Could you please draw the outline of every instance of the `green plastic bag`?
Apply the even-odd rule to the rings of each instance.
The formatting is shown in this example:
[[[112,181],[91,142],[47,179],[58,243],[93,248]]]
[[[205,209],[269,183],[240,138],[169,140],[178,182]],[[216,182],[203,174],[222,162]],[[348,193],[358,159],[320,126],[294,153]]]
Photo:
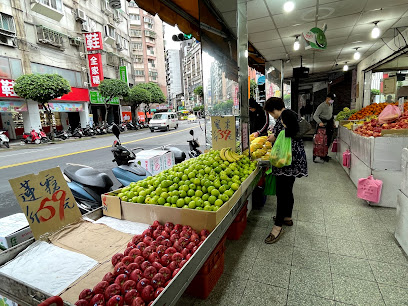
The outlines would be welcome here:
[[[277,139],[275,143],[272,148],[270,155],[270,161],[272,165],[273,166],[277,168],[282,168],[282,167],[291,165],[292,161],[292,141],[290,137],[286,137],[285,134],[285,130],[282,130],[279,134]]]
[[[265,183],[264,195],[276,195],[276,176],[273,176],[271,168],[264,173],[266,174]]]

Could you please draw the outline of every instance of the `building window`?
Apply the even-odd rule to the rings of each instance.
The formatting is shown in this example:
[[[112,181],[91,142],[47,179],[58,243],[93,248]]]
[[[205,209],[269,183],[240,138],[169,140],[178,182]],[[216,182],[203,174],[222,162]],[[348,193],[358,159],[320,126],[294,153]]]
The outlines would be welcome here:
[[[150,46],[147,47],[148,55],[154,55],[155,54],[154,51],[153,47],[148,47]]]
[[[140,21],[140,15],[136,14],[129,14],[129,19],[131,20]]]
[[[156,67],[155,62],[153,59],[148,59],[148,63],[150,67],[155,68]]]
[[[136,7],[137,9],[138,5],[133,1],[129,1],[131,2],[128,2],[128,6],[131,7]]]
[[[138,76],[144,76],[144,70],[135,70],[135,75]]]
[[[114,27],[110,25],[106,25],[105,28],[105,33],[108,37],[115,38],[115,29]]]
[[[132,43],[132,49],[141,50],[143,49],[143,44],[141,43]]]
[[[144,17],[144,22],[153,24],[153,19],[149,17]]]
[[[39,0],[40,3],[51,8],[56,10],[60,12],[63,12],[62,7],[62,0]]]
[[[141,30],[131,29],[130,30],[130,36],[137,37],[142,37],[142,33]]]
[[[154,31],[146,30],[144,32],[146,37],[151,37],[155,38],[156,37],[156,33]]]
[[[9,33],[15,34],[15,27],[13,17],[9,15],[2,13],[0,13],[0,30],[5,31]]]
[[[4,57],[0,57],[0,75],[2,78],[9,79],[16,79],[23,74],[21,60]]]
[[[123,46],[125,50],[128,50],[129,48],[129,41],[125,39],[123,39]]]
[[[83,87],[83,84],[80,72],[64,69],[36,63],[31,63],[31,67],[32,73],[45,74],[58,74],[65,78],[65,79],[69,81],[70,85],[73,87]]]
[[[91,18],[90,19],[87,15],[87,19],[86,23],[88,26],[88,28],[89,32],[93,32],[96,31],[97,27],[97,22]]]
[[[145,62],[144,61],[143,56],[135,56],[134,58],[134,62],[138,64]]]
[[[53,30],[47,28],[42,26],[37,26],[37,31],[38,41],[41,43],[48,44],[57,47],[62,48],[63,46],[63,34]]]
[[[153,29],[153,24],[149,23],[146,23],[144,24],[145,28],[152,29]]]
[[[102,11],[107,11],[111,12],[112,9],[111,8],[109,4],[109,0],[102,0]]]

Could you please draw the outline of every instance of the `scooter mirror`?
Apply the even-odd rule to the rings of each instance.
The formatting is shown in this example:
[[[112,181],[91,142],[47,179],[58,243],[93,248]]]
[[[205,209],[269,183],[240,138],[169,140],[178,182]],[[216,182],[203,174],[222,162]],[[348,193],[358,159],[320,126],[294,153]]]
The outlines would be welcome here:
[[[192,130],[191,129],[189,133],[194,137],[194,131]]]
[[[117,125],[115,124],[113,124],[112,131],[112,132],[116,137],[117,138],[119,139],[120,131]]]

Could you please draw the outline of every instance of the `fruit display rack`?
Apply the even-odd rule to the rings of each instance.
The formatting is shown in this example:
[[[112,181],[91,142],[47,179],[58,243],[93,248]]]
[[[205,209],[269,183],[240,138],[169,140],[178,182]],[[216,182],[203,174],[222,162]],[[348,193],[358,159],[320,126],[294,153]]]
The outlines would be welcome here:
[[[240,198],[238,198],[233,206],[200,247],[183,267],[177,275],[155,301],[153,305],[175,305],[176,303],[205,262],[224,235],[245,204],[247,199],[254,189],[262,175],[258,168],[256,174],[246,187]],[[23,306],[28,305],[37,305],[43,301],[50,297],[50,295],[29,285],[0,273],[0,294],[10,299]],[[0,266],[15,258],[21,252],[35,241],[33,238],[12,248],[0,253]],[[102,209],[100,208],[89,213],[85,216],[93,220],[97,220],[103,216]],[[71,303],[64,302],[64,305],[72,305]],[[46,277],[46,271],[43,276]]]

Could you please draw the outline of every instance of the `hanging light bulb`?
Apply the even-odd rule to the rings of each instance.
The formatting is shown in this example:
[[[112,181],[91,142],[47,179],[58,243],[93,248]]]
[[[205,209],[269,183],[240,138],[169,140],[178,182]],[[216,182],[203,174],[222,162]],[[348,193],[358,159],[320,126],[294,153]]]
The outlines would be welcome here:
[[[348,71],[349,68],[346,61],[345,64],[343,67],[343,71]]]
[[[248,50],[245,50],[244,55],[247,59],[248,57]]]
[[[298,51],[300,48],[299,36],[296,36],[295,41],[293,47],[294,51]]]
[[[289,12],[293,11],[295,7],[295,3],[292,1],[286,1],[284,4],[283,8],[285,12],[289,13]]]
[[[375,39],[380,37],[381,32],[380,29],[379,30],[377,23],[378,25],[378,21],[373,23],[375,24],[375,25],[373,29],[372,28],[371,37]]]
[[[358,60],[362,57],[361,56],[360,52],[358,52],[359,47],[358,47],[354,49],[356,50],[356,51],[353,56],[354,60]]]

